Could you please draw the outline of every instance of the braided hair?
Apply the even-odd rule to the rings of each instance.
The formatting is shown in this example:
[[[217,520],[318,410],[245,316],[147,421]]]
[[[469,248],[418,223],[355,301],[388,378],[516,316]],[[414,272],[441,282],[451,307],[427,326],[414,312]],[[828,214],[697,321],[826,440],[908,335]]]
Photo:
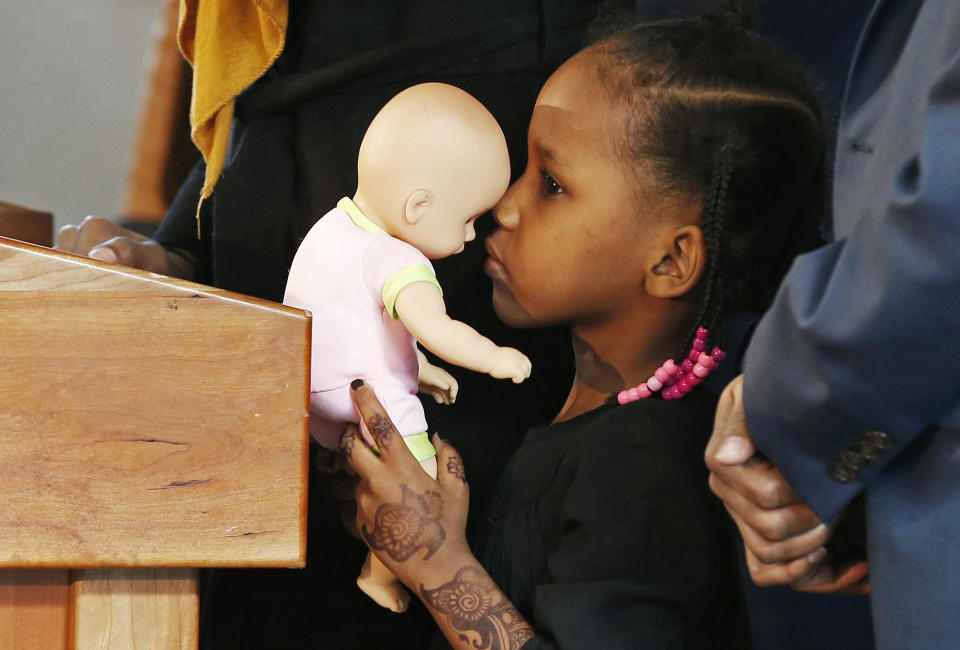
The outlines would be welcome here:
[[[610,27],[609,21],[595,31],[593,47],[599,53],[597,73],[610,95],[626,107],[624,135],[617,147],[623,160],[652,177],[659,192],[700,197],[703,205],[701,223],[707,250],[706,269],[699,286],[702,297],[700,314],[691,327],[689,343],[698,324],[716,332],[724,318],[743,311],[761,312],[768,306],[793,257],[817,245],[824,208],[826,135],[819,106],[801,68],[776,46],[744,27],[744,12],[730,7],[703,17]]]

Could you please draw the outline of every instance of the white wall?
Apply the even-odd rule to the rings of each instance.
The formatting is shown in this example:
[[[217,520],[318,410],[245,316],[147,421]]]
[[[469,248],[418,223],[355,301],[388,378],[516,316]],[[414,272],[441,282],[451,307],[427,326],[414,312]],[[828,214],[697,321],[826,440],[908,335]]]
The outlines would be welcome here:
[[[78,221],[89,213],[113,218],[120,210],[144,79],[154,24],[161,14],[163,0],[20,0],[5,2],[0,17],[0,199],[54,212],[57,226]]]

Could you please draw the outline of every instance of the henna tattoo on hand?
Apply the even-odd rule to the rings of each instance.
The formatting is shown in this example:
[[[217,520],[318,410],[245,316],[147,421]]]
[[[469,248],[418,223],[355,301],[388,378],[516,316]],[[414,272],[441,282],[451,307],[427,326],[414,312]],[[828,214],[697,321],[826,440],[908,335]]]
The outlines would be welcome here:
[[[368,429],[377,446],[381,451],[385,451],[399,434],[389,419],[378,413],[373,416],[373,417],[368,425]]]
[[[345,458],[349,461],[351,459],[353,450],[356,444],[356,434],[347,428],[341,435],[340,446]]]
[[[467,634],[461,634],[460,639],[479,649],[500,650],[516,650],[534,636],[533,630],[516,608],[499,590],[491,578],[481,569],[470,565],[460,569],[452,580],[435,589],[427,589],[421,584],[419,589],[425,603],[446,616],[451,625],[461,633],[473,633],[480,638],[471,639]]]
[[[467,483],[464,465],[461,457],[457,456],[452,456],[448,458],[446,467],[448,472],[464,483]]]
[[[423,559],[428,559],[438,550],[445,540],[445,532],[440,520],[442,512],[442,498],[439,492],[427,491],[421,496],[409,489],[405,484],[401,484],[402,494],[402,503],[384,503],[377,508],[372,531],[368,530],[365,523],[362,528],[363,539],[375,550],[385,551],[394,561],[402,562],[408,559],[421,548],[426,548],[427,552]]]

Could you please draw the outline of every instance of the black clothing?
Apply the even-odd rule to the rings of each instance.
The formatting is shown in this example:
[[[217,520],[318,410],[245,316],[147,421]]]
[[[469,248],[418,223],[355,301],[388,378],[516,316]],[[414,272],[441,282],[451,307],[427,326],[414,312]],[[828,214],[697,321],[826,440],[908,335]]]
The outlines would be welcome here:
[[[581,47],[587,22],[594,17],[599,0],[487,0],[476,2],[352,0],[348,2],[292,0],[286,51],[266,75],[238,98],[224,172],[202,210],[201,237],[198,241],[195,209],[204,171],[200,165],[192,172],[153,239],[167,247],[187,251],[200,261],[197,281],[276,301],[282,298],[291,259],[307,230],[341,198],[356,190],[356,157],[365,129],[381,106],[404,87],[431,80],[453,84],[476,96],[498,119],[507,139],[514,175],[519,175],[525,162],[526,130],[537,93],[552,70]],[[344,533],[326,475],[311,471],[307,567],[304,571],[253,569],[212,571],[203,585],[200,646],[204,649],[319,648],[423,648],[436,628],[417,599],[401,617],[382,609],[360,592],[354,582],[366,552],[365,545]],[[499,472],[529,426],[547,419],[558,410],[573,377],[569,337],[564,329],[527,331],[508,329],[492,313],[490,281],[482,271],[483,246],[477,241],[460,254],[434,263],[450,315],[471,325],[501,345],[519,348],[533,360],[533,376],[519,386],[460,368],[451,368],[461,387],[455,408],[424,400],[430,430],[442,433],[460,451],[470,478],[474,512],[480,512]],[[493,229],[491,218],[477,223],[478,239]]]
[[[751,647],[737,564],[737,539],[730,520],[708,487],[703,452],[712,427],[716,399],[702,388],[679,401],[643,400],[624,406],[608,405],[561,423],[531,429],[509,464],[494,497],[475,553],[498,585],[533,626],[538,635],[523,648],[601,648],[605,650],[662,648],[743,650]]]

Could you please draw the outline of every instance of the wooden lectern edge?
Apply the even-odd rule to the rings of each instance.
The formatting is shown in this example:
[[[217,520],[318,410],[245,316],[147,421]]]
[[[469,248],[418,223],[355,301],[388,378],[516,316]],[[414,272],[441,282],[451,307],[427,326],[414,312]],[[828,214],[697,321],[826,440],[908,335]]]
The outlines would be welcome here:
[[[310,312],[271,301],[157,273],[105,262],[7,237],[0,236],[0,248],[19,248],[44,257],[57,259],[76,265],[106,269],[124,276],[179,288],[184,290],[252,306],[297,318],[306,318],[309,329]],[[86,563],[46,561],[40,562],[20,562],[8,560],[0,563],[0,569],[50,570],[65,569],[69,570],[146,568],[169,569],[194,568],[280,568],[301,569],[306,566],[308,490],[303,489],[299,509],[301,516],[301,526],[296,557],[289,559],[272,559],[205,563],[199,562],[167,563],[146,565],[135,561],[113,561]],[[309,476],[309,452],[310,438],[308,434],[303,441],[304,448],[301,454],[302,476]],[[309,386],[309,368],[310,350],[309,337],[305,353],[307,359],[305,383]],[[305,395],[304,413],[309,411],[309,395]]]
[[[10,247],[28,250],[39,255],[60,260],[77,265],[107,269],[118,274],[160,284],[171,285],[185,290],[207,295],[215,295],[223,299],[259,307],[267,310],[299,316],[311,316],[310,312],[271,301],[174,277],[122,265],[105,262],[91,258],[38,245],[7,237],[0,236],[0,247]]]

